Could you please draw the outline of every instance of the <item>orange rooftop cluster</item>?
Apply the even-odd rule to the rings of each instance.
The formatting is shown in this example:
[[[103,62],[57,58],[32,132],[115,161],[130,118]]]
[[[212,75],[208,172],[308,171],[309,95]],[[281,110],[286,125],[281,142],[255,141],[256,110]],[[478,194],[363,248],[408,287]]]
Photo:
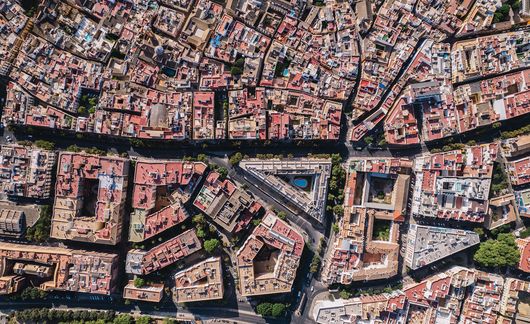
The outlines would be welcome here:
[[[202,247],[201,243],[196,234],[195,230],[191,229],[147,251],[136,249],[130,250],[127,255],[125,269],[127,273],[138,275],[145,275],[159,270],[174,263],[179,260],[200,250]]]
[[[189,214],[184,205],[189,200],[199,184],[208,166],[201,162],[174,161],[146,160],[137,161],[135,167],[134,183],[132,205],[134,209],[131,215],[129,234],[129,240],[133,242],[140,242],[150,238],[182,222],[188,218]]]
[[[114,245],[120,241],[127,189],[129,166],[129,161],[123,158],[99,156],[81,153],[62,152],[59,157],[59,162],[57,172],[56,188],[50,236],[54,238],[102,244]]]

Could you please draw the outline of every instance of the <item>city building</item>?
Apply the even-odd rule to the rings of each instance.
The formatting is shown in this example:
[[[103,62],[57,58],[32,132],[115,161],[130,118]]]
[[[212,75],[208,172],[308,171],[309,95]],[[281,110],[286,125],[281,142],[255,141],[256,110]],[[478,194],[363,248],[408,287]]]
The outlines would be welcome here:
[[[525,154],[530,151],[530,135],[523,135],[517,137],[506,139],[501,142],[504,156],[510,158]]]
[[[25,213],[20,210],[8,208],[4,208],[0,207],[0,236],[5,237],[9,237],[20,238],[25,231],[26,227],[26,220]]]
[[[483,222],[488,211],[488,200],[493,170],[493,165],[497,158],[499,144],[495,143],[467,147],[465,149],[424,155],[416,158],[414,171],[416,176],[415,186],[414,186],[411,212],[414,217],[439,218],[443,219],[458,220],[481,223]]]
[[[518,265],[518,269],[525,272],[530,273],[530,239],[528,238],[519,238],[515,240],[517,241],[516,242],[520,252],[520,261]]]
[[[111,295],[116,290],[118,271],[118,255],[114,254],[71,249],[58,247],[17,244],[2,242],[0,246],[0,260],[2,265],[0,269],[0,294],[9,294],[20,290],[30,278],[33,285],[43,290],[56,290]]]
[[[236,254],[237,258],[238,288],[241,296],[252,296],[273,294],[290,292],[297,272],[304,246],[304,240],[301,234],[288,225],[273,214],[269,212],[246,240]]]
[[[148,251],[137,249],[130,250],[127,254],[125,265],[125,269],[126,273],[138,275],[146,275],[166,267],[181,259],[198,251],[202,248],[201,242],[196,235],[195,230],[190,229],[163,243],[154,247]]]
[[[211,257],[175,274],[174,278],[175,282],[175,286],[173,290],[173,300],[177,303],[200,301],[215,300],[222,299],[224,291],[222,266],[220,257]]]
[[[403,222],[408,194],[412,161],[404,159],[356,159],[350,160],[348,164],[344,197],[343,216],[338,220],[339,231],[334,241],[329,243],[333,247],[325,260],[322,272],[322,281],[328,285],[338,283],[346,285],[356,281],[364,281],[390,278],[398,274],[398,258],[400,247],[398,243],[401,223]]]
[[[312,306],[311,316],[318,323],[326,324],[330,323],[343,324],[360,322],[395,323],[525,323],[529,317],[527,296],[530,290],[530,282],[512,278],[504,278],[495,274],[491,274],[468,268],[454,266],[446,271],[433,275],[419,282],[406,284],[402,289],[376,295],[364,295],[348,299],[322,300],[316,300]]]
[[[135,169],[132,204],[133,210],[130,217],[129,240],[133,242],[139,242],[150,238],[186,220],[190,215],[184,206],[189,200],[199,185],[208,165],[201,162],[173,161],[153,160],[141,159],[136,162]]]
[[[467,293],[472,294],[474,290],[476,279],[478,275],[476,270],[456,266],[446,271],[427,278],[420,282],[407,284],[401,289],[377,295],[363,295],[349,299],[316,300],[310,313],[316,322],[324,324],[330,323],[343,324],[359,322],[406,323],[458,323],[462,315],[461,308]]]
[[[503,225],[516,221],[517,217],[516,210],[515,195],[512,193],[502,195],[500,196],[491,198],[489,201],[489,209],[484,222],[484,227],[490,230],[494,229]]]
[[[55,190],[55,195],[50,236],[58,239],[78,241],[101,244],[116,245],[121,239],[122,226],[128,183],[129,161],[123,158],[106,156],[100,156],[83,153],[62,152],[59,157]]]
[[[443,259],[449,256],[464,250],[480,243],[480,239],[478,234],[472,231],[457,229],[420,225],[414,224],[410,224],[407,236],[405,263],[410,269],[415,270]]]
[[[501,302],[501,298],[504,290],[504,278],[495,274],[490,274],[482,272],[477,272],[475,283],[469,295],[464,299],[463,304],[462,313],[460,319],[461,323],[471,323],[476,322],[495,323],[499,318],[499,314]]]
[[[530,182],[530,157],[527,156],[515,161],[507,162],[507,170],[509,174],[512,185],[517,186],[526,184]]]
[[[141,287],[136,287],[134,284],[134,280],[130,280],[124,288],[123,293],[123,298],[126,299],[157,303],[161,301],[164,295],[164,284],[160,283],[148,283]]]
[[[326,208],[326,203],[328,186],[328,182],[331,175],[331,160],[327,159],[319,159],[307,158],[305,159],[245,159],[239,163],[239,167],[247,174],[251,177],[258,187],[265,186],[264,190],[270,191],[277,195],[290,206],[305,213],[319,222],[323,222]]]
[[[499,318],[498,323],[524,323],[530,321],[530,313],[528,310],[528,302],[527,297],[530,292],[530,282],[516,279],[514,278],[506,278],[504,283],[503,292],[500,303]]]
[[[528,50],[524,51],[519,45],[529,43],[530,37],[525,31],[506,32],[505,33],[473,38],[456,42],[452,48],[451,56],[452,60],[452,82],[459,82],[510,71],[524,66],[529,54]]]
[[[253,197],[250,193],[245,190],[238,188],[236,184],[228,179],[221,179],[221,175],[216,171],[211,171],[208,175],[201,189],[194,200],[193,205],[210,217],[216,224],[220,226],[229,233],[236,233],[247,227],[250,222],[258,213],[263,208]]]
[[[528,189],[514,190],[515,200],[519,215],[522,217],[530,217],[530,188],[526,188]]]
[[[10,197],[21,197],[39,199],[46,199],[50,198],[51,186],[52,170],[55,163],[56,156],[55,152],[45,150],[37,148],[18,145],[0,145],[0,195]]]

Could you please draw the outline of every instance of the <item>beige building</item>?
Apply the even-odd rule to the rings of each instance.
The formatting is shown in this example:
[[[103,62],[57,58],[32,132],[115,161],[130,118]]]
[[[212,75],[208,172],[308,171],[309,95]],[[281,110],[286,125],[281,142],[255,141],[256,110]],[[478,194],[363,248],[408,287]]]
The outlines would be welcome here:
[[[175,287],[173,291],[173,298],[176,303],[201,301],[210,300],[222,299],[224,291],[222,266],[220,257],[212,257],[175,274]]]
[[[295,278],[304,246],[304,240],[301,234],[271,213],[264,217],[262,221],[244,243],[237,253],[237,269],[239,281],[239,290],[242,296],[249,296],[273,294],[290,292]]]
[[[46,246],[25,245],[2,242],[0,246],[0,295],[14,293],[22,288],[28,275],[32,276],[33,284],[38,283],[41,290],[57,290],[108,295],[115,291],[118,268],[118,256],[113,254]]]
[[[123,296],[124,299],[128,299],[142,301],[159,303],[162,299],[164,294],[164,284],[160,283],[147,284],[141,287],[136,287],[133,280],[130,280],[126,286],[124,287]]]
[[[21,237],[24,231],[26,226],[25,215],[23,211],[4,208],[0,209],[0,236],[14,237],[17,238]]]

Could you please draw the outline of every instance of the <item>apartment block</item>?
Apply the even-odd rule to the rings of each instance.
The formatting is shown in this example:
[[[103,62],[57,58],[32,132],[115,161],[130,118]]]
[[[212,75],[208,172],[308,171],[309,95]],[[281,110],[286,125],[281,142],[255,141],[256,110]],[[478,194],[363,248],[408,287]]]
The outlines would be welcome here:
[[[20,238],[26,230],[26,220],[25,213],[20,210],[0,207],[0,236],[5,237],[9,237]]]
[[[336,283],[349,284],[355,281],[364,281],[391,278],[398,273],[398,263],[400,226],[403,221],[408,195],[412,161],[404,159],[377,159],[358,159],[350,160],[347,171],[343,216],[339,221],[340,230],[335,240],[332,244],[332,251],[326,260],[322,273],[323,282],[329,285]]]
[[[465,149],[425,155],[418,157],[415,162],[415,171],[416,179],[413,194],[412,207],[411,211],[414,217],[421,217],[447,219],[483,223],[488,209],[488,201],[494,162],[496,161],[499,147],[498,143],[492,143],[464,148]]]
[[[175,274],[174,278],[175,282],[175,287],[173,290],[173,300],[177,303],[201,301],[214,300],[222,299],[224,291],[222,266],[220,257],[213,257],[198,263]]]
[[[116,245],[121,239],[121,234],[128,182],[129,162],[126,158],[99,156],[81,153],[62,152],[59,157],[54,204],[50,236],[58,239],[78,241],[101,244]]]
[[[196,235],[195,230],[190,229],[167,241],[147,251],[138,249],[130,250],[127,254],[125,266],[126,273],[138,275],[146,275],[166,267],[181,259],[198,251],[202,248],[201,242]]]
[[[164,284],[160,283],[150,283],[145,285],[141,287],[136,287],[134,284],[134,280],[130,280],[124,288],[123,293],[123,298],[126,299],[157,303],[161,301],[164,295]]]
[[[301,234],[271,213],[268,213],[243,244],[236,254],[237,258],[237,270],[239,281],[238,289],[242,296],[252,296],[273,294],[290,292],[295,278],[304,246],[304,240]]]
[[[316,159],[308,158],[306,159],[248,159],[240,162],[239,167],[259,185],[264,185],[269,190],[280,196],[282,200],[287,201],[289,205],[322,223],[325,212],[329,177],[331,176],[331,160],[327,159]]]
[[[168,161],[140,159],[136,162],[135,169],[132,205],[134,210],[131,214],[129,233],[129,241],[138,242],[146,240],[184,221],[190,216],[184,205],[188,202],[198,186],[208,166],[202,162]]]
[[[454,267],[447,271],[428,278],[421,282],[408,285],[401,290],[396,290],[392,292],[371,296],[365,295],[345,300],[341,299],[333,301],[317,301],[313,310],[313,315],[317,323],[339,323],[343,324],[358,321],[374,320],[383,322],[392,321],[405,323],[410,322],[434,322],[438,319],[453,322],[457,321],[462,300],[465,295],[465,289],[474,283],[474,271],[459,267]]]
[[[38,282],[38,288],[44,290],[57,290],[108,295],[114,292],[116,288],[118,269],[118,256],[114,254],[95,252],[57,247],[16,244],[2,242],[0,246],[0,259],[2,266],[0,270],[0,294],[8,294],[18,291],[24,286],[27,276],[31,276],[33,285]]]
[[[51,187],[52,169],[55,164],[56,156],[55,152],[44,150],[37,148],[15,145],[0,145],[0,193],[8,197],[23,197],[37,199],[46,199],[50,197]]]
[[[236,233],[247,227],[250,222],[258,213],[263,208],[248,191],[238,188],[235,183],[228,179],[221,179],[219,173],[215,171],[211,171],[208,175],[201,189],[194,200],[193,205],[210,217],[228,233]]]
[[[477,233],[471,231],[458,229],[410,224],[407,236],[405,263],[410,269],[415,270],[443,259],[449,256],[464,250],[480,243],[480,239]]]

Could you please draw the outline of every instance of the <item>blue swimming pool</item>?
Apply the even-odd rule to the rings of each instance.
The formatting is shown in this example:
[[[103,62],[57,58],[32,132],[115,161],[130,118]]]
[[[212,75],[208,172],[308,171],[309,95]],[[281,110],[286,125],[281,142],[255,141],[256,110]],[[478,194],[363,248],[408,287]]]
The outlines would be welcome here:
[[[307,188],[308,184],[308,181],[306,179],[302,178],[295,178],[293,181],[294,185],[303,189]]]

